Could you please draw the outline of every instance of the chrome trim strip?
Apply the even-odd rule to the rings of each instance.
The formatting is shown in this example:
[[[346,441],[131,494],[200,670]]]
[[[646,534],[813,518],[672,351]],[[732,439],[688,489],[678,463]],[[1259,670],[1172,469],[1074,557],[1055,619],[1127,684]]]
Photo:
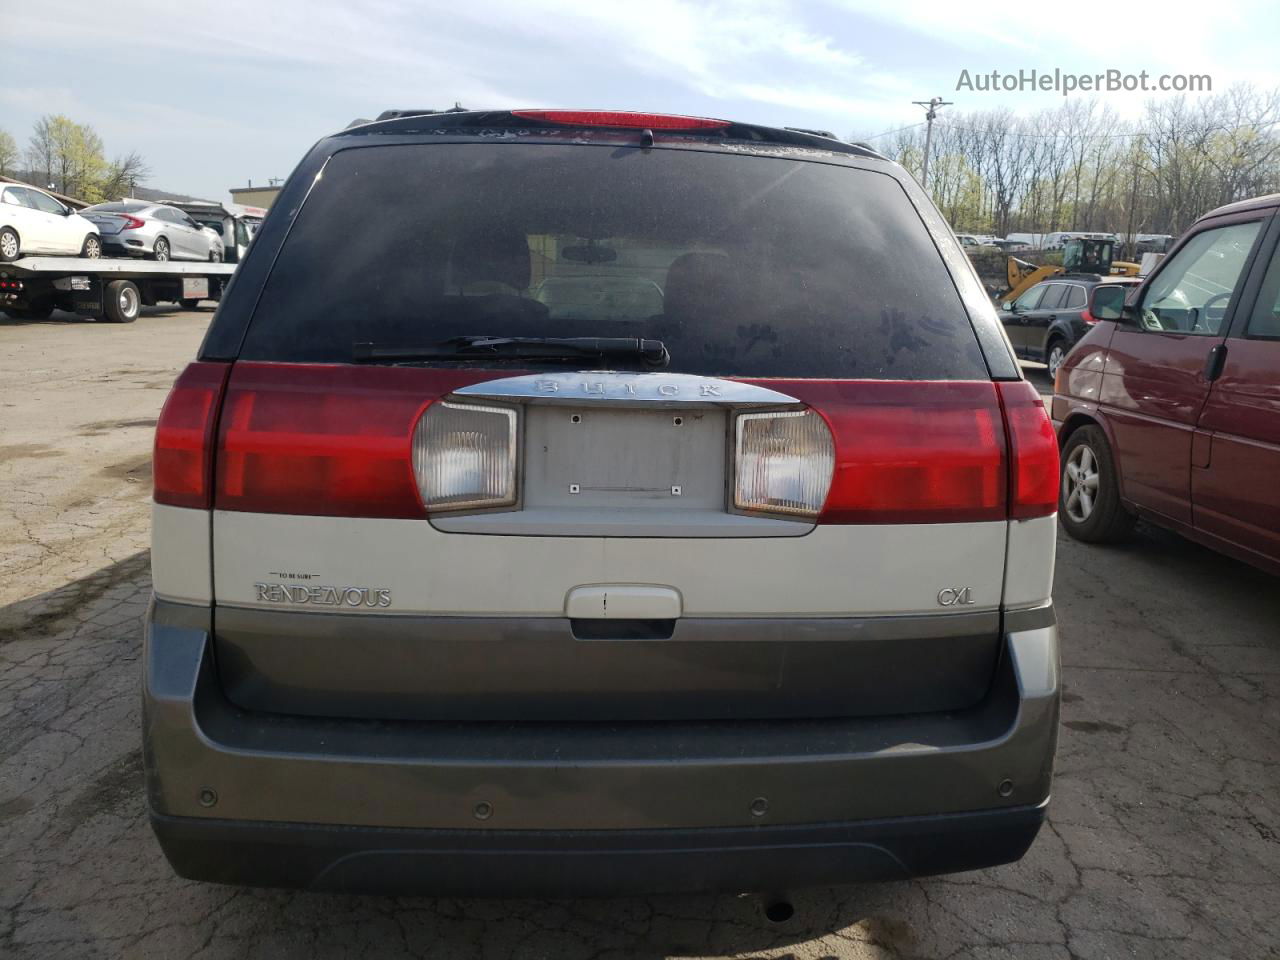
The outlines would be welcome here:
[[[583,371],[579,372],[552,372],[497,379],[464,387],[454,391],[454,396],[525,400],[530,402],[585,403],[626,406],[636,402],[653,407],[697,404],[705,406],[773,406],[799,404],[796,398],[756,384],[687,374],[641,373],[618,371]]]
[[[1004,628],[1006,633],[1013,633],[1040,629],[1056,625],[1056,616],[1053,602],[1051,601],[1029,607],[1021,607],[1012,609],[1006,608],[1004,615]]]

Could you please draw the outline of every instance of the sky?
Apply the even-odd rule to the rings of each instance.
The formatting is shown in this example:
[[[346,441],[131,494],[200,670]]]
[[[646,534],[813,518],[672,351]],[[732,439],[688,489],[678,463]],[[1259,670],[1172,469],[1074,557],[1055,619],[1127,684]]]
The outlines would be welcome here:
[[[1025,4],[911,0],[640,0],[140,0],[0,0],[0,59],[6,80],[0,88],[0,126],[24,146],[38,117],[57,112],[93,126],[104,139],[108,156],[138,150],[153,170],[148,186],[222,201],[229,187],[286,177],[312,143],[358,117],[371,118],[387,108],[499,108],[552,106],[651,110],[829,130],[862,137],[921,122],[922,112],[911,101],[940,96],[964,110],[1006,107],[1026,113],[1063,102],[1060,93],[956,91],[961,72],[1060,70],[1082,74],[1105,70],[1209,74],[1216,92],[1238,83],[1280,88],[1274,48],[1280,35],[1280,5],[1274,2]],[[1088,93],[1124,116],[1134,116],[1153,93]]]

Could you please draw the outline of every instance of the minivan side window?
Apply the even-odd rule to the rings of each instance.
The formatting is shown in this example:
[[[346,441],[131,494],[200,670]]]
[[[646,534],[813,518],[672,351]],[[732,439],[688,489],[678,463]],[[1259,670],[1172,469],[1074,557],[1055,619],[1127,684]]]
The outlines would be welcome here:
[[[1245,337],[1253,339],[1280,339],[1280,247],[1278,247],[1272,258],[1267,270],[1252,313],[1245,328]]]
[[[1205,230],[1191,238],[1172,258],[1154,278],[1142,296],[1139,313],[1142,328],[1155,332],[1170,332],[1186,335],[1215,336],[1219,334],[1246,261],[1260,229],[1260,220]]]

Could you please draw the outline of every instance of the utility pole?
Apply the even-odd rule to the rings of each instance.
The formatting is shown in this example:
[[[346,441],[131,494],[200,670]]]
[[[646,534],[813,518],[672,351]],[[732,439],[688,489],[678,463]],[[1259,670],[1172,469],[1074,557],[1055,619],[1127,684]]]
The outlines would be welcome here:
[[[953,104],[953,102],[944,101],[939,97],[934,97],[927,101],[913,101],[913,103],[926,109],[926,136],[922,166],[921,187],[927,191],[929,159],[930,155],[933,123],[937,115],[938,108]]]

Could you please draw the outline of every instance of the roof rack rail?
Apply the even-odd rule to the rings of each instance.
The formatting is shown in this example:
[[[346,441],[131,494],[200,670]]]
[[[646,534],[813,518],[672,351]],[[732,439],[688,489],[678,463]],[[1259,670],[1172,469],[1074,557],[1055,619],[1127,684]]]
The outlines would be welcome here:
[[[817,129],[805,128],[793,126],[787,126],[782,129],[795,132],[832,139],[839,139],[833,132]]]
[[[431,108],[423,109],[388,109],[379,114],[376,122],[407,117],[441,114],[454,114],[471,112],[464,108],[456,101],[454,106],[443,110]]]

